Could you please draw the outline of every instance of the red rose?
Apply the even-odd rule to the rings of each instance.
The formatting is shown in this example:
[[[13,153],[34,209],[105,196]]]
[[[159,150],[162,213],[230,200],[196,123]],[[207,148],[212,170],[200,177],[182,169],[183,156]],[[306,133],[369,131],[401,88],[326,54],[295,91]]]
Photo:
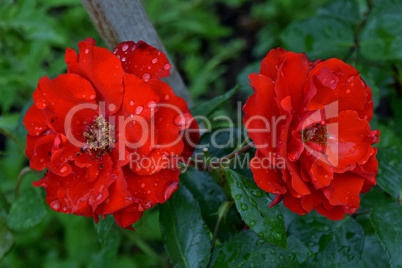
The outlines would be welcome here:
[[[30,167],[38,171],[47,168],[47,174],[33,185],[44,187],[47,193],[46,201],[54,211],[93,217],[97,222],[99,215],[113,214],[119,226],[128,228],[141,217],[144,210],[152,207],[156,204],[165,202],[178,187],[179,171],[176,164],[180,157],[189,157],[198,138],[198,127],[184,100],[177,96],[168,85],[158,79],[168,75],[171,67],[166,57],[163,53],[141,41],[136,44],[130,41],[119,44],[113,53],[103,48],[95,46],[94,40],[88,39],[79,43],[79,54],[68,48],[65,57],[68,68],[68,72],[53,79],[43,76],[33,94],[34,105],[30,107],[24,119],[24,125],[28,131],[26,153],[30,161]]]
[[[296,54],[279,48],[270,51],[262,61],[260,73],[249,75],[254,93],[247,101],[244,107],[244,123],[257,149],[256,154],[250,163],[255,181],[260,188],[277,196],[271,206],[284,199],[284,205],[294,212],[303,215],[315,209],[321,214],[333,220],[342,219],[346,213],[351,214],[358,210],[360,199],[358,194],[366,192],[375,184],[378,165],[376,158],[377,149],[371,145],[377,143],[379,134],[377,130],[370,130],[369,122],[373,113],[372,91],[361,78],[357,70],[351,66],[338,59],[310,62],[304,54]]]

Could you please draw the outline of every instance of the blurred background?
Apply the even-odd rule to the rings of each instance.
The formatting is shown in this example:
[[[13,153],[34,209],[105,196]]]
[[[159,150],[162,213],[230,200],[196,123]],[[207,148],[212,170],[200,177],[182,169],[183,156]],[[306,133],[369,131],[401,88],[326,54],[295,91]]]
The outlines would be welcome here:
[[[259,71],[259,63],[270,49],[279,46],[298,52],[306,52],[311,60],[338,57],[355,66],[373,90],[376,114],[372,122],[373,127],[381,129],[381,141],[379,147],[401,146],[402,137],[402,109],[402,31],[401,24],[402,4],[391,0],[339,0],[335,1],[319,0],[300,1],[288,0],[168,0],[145,0],[144,4],[149,16],[187,85],[192,99],[196,105],[226,92],[237,84],[241,85],[240,89],[230,101],[216,113],[229,115],[234,111],[237,100],[245,100],[251,93],[247,77],[249,73]],[[53,77],[65,72],[64,51],[67,46],[77,49],[77,42],[88,37],[94,37],[100,46],[104,45],[79,0],[0,0],[0,237],[5,237],[0,243],[0,259],[8,253],[0,263],[1,267],[71,267],[107,267],[113,263],[115,267],[170,267],[162,244],[158,222],[158,209],[151,209],[135,226],[137,232],[114,229],[111,224],[95,225],[92,219],[54,213],[44,203],[44,189],[33,189],[31,183],[42,176],[23,168],[29,165],[24,154],[25,133],[22,123],[22,118],[27,108],[32,104],[31,95],[40,77],[45,76]],[[15,212],[12,221],[5,219],[11,203]],[[16,199],[16,185],[22,198]]]

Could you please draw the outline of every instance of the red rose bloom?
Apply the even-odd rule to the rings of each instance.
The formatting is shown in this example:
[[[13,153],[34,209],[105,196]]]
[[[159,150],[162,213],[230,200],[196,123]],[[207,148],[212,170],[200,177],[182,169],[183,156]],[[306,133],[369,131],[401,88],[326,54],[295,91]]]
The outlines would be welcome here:
[[[377,149],[371,145],[379,141],[379,132],[370,130],[369,122],[373,114],[373,104],[371,90],[361,78],[357,70],[351,66],[338,59],[310,62],[305,54],[296,54],[279,48],[270,51],[262,61],[260,73],[249,75],[254,93],[247,101],[244,107],[244,123],[257,149],[256,153],[250,164],[255,181],[260,188],[277,196],[271,206],[284,199],[284,205],[294,212],[302,215],[311,212],[314,208],[319,213],[333,220],[343,219],[345,213],[351,214],[358,210],[360,199],[358,194],[366,192],[375,184],[378,165],[376,158]]]
[[[24,119],[24,125],[28,131],[26,152],[32,169],[39,170],[47,169],[47,174],[33,185],[44,187],[47,193],[46,201],[54,211],[93,217],[97,222],[99,215],[112,214],[119,225],[127,229],[141,217],[144,210],[152,207],[156,204],[165,202],[178,187],[179,171],[176,164],[179,158],[191,156],[194,144],[198,139],[198,127],[184,100],[174,94],[171,88],[159,79],[169,74],[171,67],[166,57],[163,53],[141,41],[136,44],[130,41],[119,44],[113,53],[104,48],[95,46],[94,40],[88,39],[79,43],[79,54],[68,48],[65,57],[68,68],[67,73],[52,79],[43,76],[33,94],[34,104],[28,111]]]

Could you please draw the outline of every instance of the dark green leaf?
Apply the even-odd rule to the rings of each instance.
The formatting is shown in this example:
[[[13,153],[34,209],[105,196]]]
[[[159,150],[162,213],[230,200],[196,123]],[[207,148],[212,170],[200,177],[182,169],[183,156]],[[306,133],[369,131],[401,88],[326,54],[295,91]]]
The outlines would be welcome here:
[[[8,252],[11,248],[14,242],[13,236],[11,232],[8,228],[6,223],[7,221],[6,217],[4,216],[0,216],[0,262],[2,259]]]
[[[189,191],[181,184],[177,192],[175,192],[170,200],[160,207],[160,218],[162,237],[166,250],[174,267],[206,267],[209,261],[211,243],[209,237],[208,230],[202,218],[198,205]]]
[[[115,229],[116,225],[113,216],[107,216],[104,220],[100,220],[99,223],[95,225],[96,231],[98,236],[98,240],[101,246],[101,250],[99,254],[101,258],[95,259],[96,260],[100,260],[97,267],[112,267],[115,261],[117,252],[119,247],[121,238],[120,233]]]
[[[216,249],[212,258],[210,267],[222,268],[229,267],[252,267],[256,268],[277,267],[299,267],[299,262],[303,262],[307,257],[308,251],[306,247],[294,237],[288,237],[288,245],[294,245],[294,247],[287,249],[275,246],[258,237],[255,233],[250,230],[247,231],[241,232]]]
[[[385,267],[389,266],[389,262],[386,253],[382,247],[377,237],[373,234],[374,235],[367,235],[365,236],[364,247],[360,262],[359,263],[357,267],[360,268],[372,268]]]
[[[392,2],[391,0],[387,2],[376,5],[371,11],[368,17],[365,25],[360,34],[359,41],[360,39],[360,46],[362,55],[368,59],[375,61],[398,60],[402,60],[402,50],[400,49],[402,46],[402,29],[400,26],[402,22],[402,3],[399,1]]]
[[[195,116],[203,116],[208,117],[211,113],[217,109],[224,103],[230,99],[237,91],[239,88],[239,86],[237,86],[220,96],[218,96],[211,100],[199,105],[194,106],[191,110],[192,110],[192,114]]]
[[[181,176],[181,183],[185,185],[188,190],[192,193],[193,197],[197,200],[201,210],[201,213],[207,225],[211,231],[213,231],[218,219],[218,210],[222,203],[228,200],[224,192],[208,173],[199,171],[194,169],[190,169]],[[242,224],[241,220],[235,209],[231,208],[225,218],[220,223],[218,231],[218,238],[226,240],[240,228]]]
[[[314,213],[301,217],[296,217],[289,227],[289,233],[298,237],[312,252],[314,256],[308,257],[309,267],[327,267],[329,262],[332,267],[352,267],[358,263],[363,249],[364,237],[364,233],[362,228],[354,219],[349,217],[342,221],[332,221]]]
[[[10,209],[7,224],[11,230],[19,232],[24,231],[39,224],[47,214],[42,200],[36,192],[31,188],[25,190],[21,192],[18,198],[15,203],[13,203]]]
[[[226,174],[229,185],[238,210],[245,223],[262,238],[275,245],[282,246],[286,246],[286,234],[284,224],[284,219],[278,207],[268,208],[269,204],[271,201],[267,193],[258,188],[256,184],[247,178],[229,169],[226,169]]]
[[[354,44],[354,34],[352,28],[347,24],[334,18],[315,16],[303,21],[291,23],[280,36],[286,49],[297,52],[305,52],[311,60],[331,58],[335,55],[340,58],[343,58],[347,55]]]
[[[393,148],[383,149],[380,148],[378,152],[379,169],[379,173],[377,179],[377,183],[382,189],[393,197],[396,198],[401,195],[402,189],[402,163],[399,159],[402,153],[402,149],[397,148]]]
[[[402,257],[401,253],[402,245],[402,227],[401,223],[402,219],[402,208],[400,204],[390,204],[390,205],[374,208],[371,214],[371,220],[377,235],[379,239],[389,258],[392,267],[402,267]]]
[[[343,0],[337,0],[333,1],[330,1],[329,3],[322,7],[318,9],[317,14],[322,16],[331,17],[344,21],[348,23],[355,24],[359,23],[360,20],[359,5],[357,1]]]
[[[14,241],[13,236],[11,232],[8,228],[6,222],[7,224],[7,213],[6,208],[7,210],[7,205],[3,196],[1,192],[0,193],[0,262],[2,259],[12,247]]]

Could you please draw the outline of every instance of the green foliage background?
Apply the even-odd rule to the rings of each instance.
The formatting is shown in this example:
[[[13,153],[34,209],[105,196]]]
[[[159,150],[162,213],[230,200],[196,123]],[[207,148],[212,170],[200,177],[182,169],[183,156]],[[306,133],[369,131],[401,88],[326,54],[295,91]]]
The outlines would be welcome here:
[[[91,219],[55,213],[44,204],[44,190],[31,187],[32,182],[42,176],[23,168],[29,165],[24,155],[25,131],[22,125],[23,114],[32,103],[31,96],[39,78],[46,75],[54,77],[65,71],[64,52],[66,47],[77,48],[77,42],[87,37],[95,38],[99,45],[103,45],[79,0],[0,0],[0,263],[1,267],[140,267],[170,267],[171,263],[179,267],[314,267],[397,267],[402,266],[402,236],[401,221],[402,163],[400,159],[402,148],[402,88],[402,2],[397,0],[317,0],[301,1],[285,0],[257,1],[235,0],[150,0],[144,1],[148,13],[167,48],[186,81],[195,104],[194,113],[199,114],[206,111],[210,117],[221,114],[233,114],[237,100],[244,100],[252,93],[247,83],[247,74],[259,70],[259,62],[272,47],[281,46],[297,52],[306,52],[311,60],[338,57],[355,66],[373,90],[376,111],[372,126],[381,130],[379,149],[380,170],[377,187],[364,196],[359,214],[339,222],[332,222],[315,214],[299,218],[280,205],[272,210],[265,208],[272,198],[255,187],[248,170],[229,170],[208,174],[193,170],[183,175],[180,189],[168,203],[146,212],[143,218],[135,224],[136,232],[118,229],[109,217],[95,226]],[[211,254],[210,240],[217,221],[220,222],[215,249]],[[227,148],[225,152],[212,148],[210,154],[220,157],[236,148]],[[223,177],[227,185],[222,189],[217,183]],[[239,91],[226,92],[237,84],[241,85]],[[226,126],[216,121],[213,127],[218,129]],[[211,137],[206,134],[200,142],[207,143]],[[245,232],[242,220],[252,229]],[[203,103],[227,92],[207,105]],[[221,140],[228,139],[223,132]]]

